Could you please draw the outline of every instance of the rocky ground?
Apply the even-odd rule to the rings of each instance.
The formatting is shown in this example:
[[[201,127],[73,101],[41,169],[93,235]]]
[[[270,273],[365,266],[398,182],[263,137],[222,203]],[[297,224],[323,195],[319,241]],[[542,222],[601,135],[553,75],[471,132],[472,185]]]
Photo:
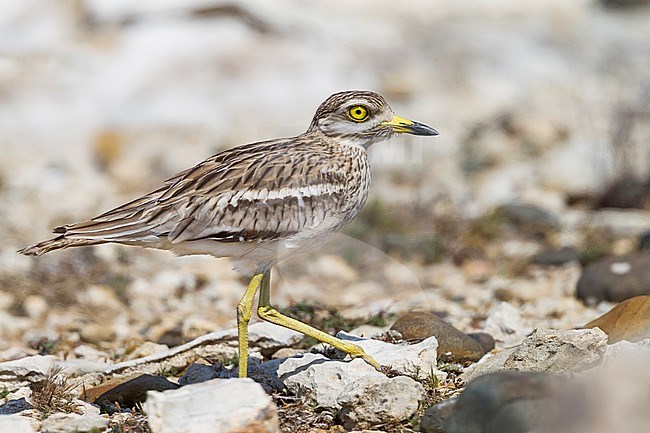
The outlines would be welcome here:
[[[389,2],[296,3],[177,1],[132,3],[112,0],[49,2],[15,0],[0,6],[0,201],[0,432],[342,432],[346,431],[421,432],[637,432],[647,430],[650,347],[650,105],[648,76],[650,53],[647,5],[618,5],[627,2],[492,2],[463,1],[448,5],[415,0],[408,9]],[[296,133],[304,129],[319,102],[335,90],[369,87],[384,94],[398,113],[428,123],[442,132],[433,142],[401,139],[372,149],[373,195],[357,220],[320,251],[279,265],[273,272],[272,301],[285,313],[361,345],[385,367],[382,373],[291,332],[263,323],[252,324],[250,380],[233,379],[236,357],[235,306],[247,283],[225,258],[175,257],[167,253],[111,245],[58,252],[37,258],[21,257],[15,250],[46,237],[51,227],[89,217],[156,187],[160,181],[220,149],[248,141]]]

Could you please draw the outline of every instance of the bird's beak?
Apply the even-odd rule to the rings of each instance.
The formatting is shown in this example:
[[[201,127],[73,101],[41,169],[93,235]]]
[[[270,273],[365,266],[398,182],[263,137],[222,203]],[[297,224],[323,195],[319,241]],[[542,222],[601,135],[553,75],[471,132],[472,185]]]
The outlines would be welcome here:
[[[431,136],[439,135],[438,131],[424,124],[396,116],[395,116],[389,121],[380,123],[381,126],[386,126],[392,128],[394,132],[399,133],[406,133],[414,135]]]

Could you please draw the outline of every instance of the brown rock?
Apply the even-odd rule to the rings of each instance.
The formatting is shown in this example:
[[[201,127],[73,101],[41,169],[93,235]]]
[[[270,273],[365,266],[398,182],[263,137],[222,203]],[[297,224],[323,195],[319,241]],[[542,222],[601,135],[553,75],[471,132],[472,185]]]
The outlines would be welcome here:
[[[601,316],[585,325],[583,329],[598,327],[608,335],[608,344],[612,344],[622,340],[626,340],[632,342],[650,339],[650,296],[637,296],[620,303]]]
[[[503,287],[501,288],[497,288],[494,292],[494,296],[497,300],[505,302],[510,302],[516,299],[517,299],[517,297],[515,293],[512,289]]]
[[[420,341],[432,336],[435,336],[439,343],[438,352],[441,359],[453,362],[464,361],[478,361],[485,353],[481,345],[475,340],[431,313],[422,311],[416,311],[407,313],[399,318],[391,328],[401,333],[404,339],[408,341]]]
[[[301,354],[305,353],[305,350],[290,348],[282,348],[273,353],[274,354],[270,357],[273,359],[278,359],[292,357]]]
[[[477,332],[475,333],[468,333],[467,336],[473,339],[479,343],[483,349],[485,353],[489,352],[495,348],[495,340],[493,336],[487,333],[483,332]]]
[[[90,323],[81,328],[80,332],[80,336],[81,340],[87,343],[96,344],[103,342],[114,341],[116,337],[114,329],[109,325],[105,324],[101,325],[97,323]]]
[[[466,260],[462,265],[462,269],[463,273],[469,281],[478,282],[486,280],[493,275],[494,271],[492,267],[487,261],[483,260],[475,259],[470,260]]]
[[[100,132],[94,137],[93,146],[94,156],[96,161],[100,166],[103,169],[111,165],[119,156],[122,150],[124,142],[124,137],[117,131],[106,130]]]

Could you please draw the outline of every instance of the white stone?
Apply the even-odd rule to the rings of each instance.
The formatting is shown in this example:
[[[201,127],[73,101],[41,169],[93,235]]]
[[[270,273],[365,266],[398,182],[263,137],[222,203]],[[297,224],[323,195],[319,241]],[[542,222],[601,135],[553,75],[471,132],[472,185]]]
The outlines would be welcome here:
[[[422,385],[410,377],[402,376],[390,378],[376,370],[360,358],[349,361],[331,360],[322,355],[309,353],[302,356],[279,360],[272,360],[261,365],[258,373],[265,373],[264,377],[258,377],[277,389],[283,383],[287,390],[293,394],[306,397],[319,407],[339,412],[340,416],[348,426],[365,426],[397,422],[409,418],[417,410],[419,403],[424,397],[424,391]]]
[[[152,355],[158,353],[164,352],[169,350],[168,346],[164,344],[160,344],[150,341],[145,341],[137,347],[134,351],[129,354],[129,359],[133,359]]]
[[[287,347],[297,343],[302,339],[303,335],[295,331],[267,322],[260,321],[250,324],[248,328],[249,334],[248,339],[250,347],[258,347],[262,349],[275,349],[283,347]],[[231,328],[224,331],[215,332],[202,336],[182,346],[193,346],[200,345],[204,341],[218,340],[224,342],[237,340],[238,331],[237,328]]]
[[[369,388],[367,398],[372,398],[370,388],[385,387],[389,390],[393,385],[390,378],[376,370],[362,359],[345,360],[341,361],[330,359],[320,354],[308,353],[301,356],[267,361],[251,371],[251,375],[266,386],[278,390],[284,387],[294,394],[308,397],[321,407],[337,410],[342,408],[341,397],[346,389],[364,378],[375,378]],[[363,339],[342,332],[336,335],[342,339],[353,342],[361,347],[381,365],[407,376],[425,378],[435,375],[444,378],[445,374],[435,370],[437,342],[433,336],[415,345],[397,345],[374,340]],[[415,380],[409,379],[415,384]]]
[[[84,291],[77,293],[77,301],[81,304],[90,307],[99,308],[103,311],[120,312],[124,310],[124,305],[118,298],[114,290],[106,286],[94,285],[89,287]]]
[[[240,432],[279,433],[277,409],[271,399],[264,391],[260,385],[249,379],[214,379],[209,381],[185,386],[175,390],[161,392],[149,391],[143,407],[149,418],[149,423],[153,433],[217,433]]]
[[[435,370],[436,364],[438,343],[435,337],[430,337],[416,344],[410,344],[398,345],[376,340],[360,338],[342,331],[337,334],[337,337],[347,341],[350,341],[364,349],[365,352],[371,356],[383,367],[388,367],[397,372],[408,376],[412,376],[416,375],[421,378],[429,377],[434,374],[444,377],[445,375]]]
[[[397,422],[408,418],[414,414],[424,396],[424,390],[421,384],[409,377],[401,376],[390,378],[378,372],[362,360],[342,361],[330,360],[319,354],[307,354],[301,357],[294,357],[277,364],[277,374],[281,379],[289,392],[310,398],[317,406],[337,411],[346,424],[346,428],[358,427]]]
[[[360,325],[360,326],[349,331],[348,334],[358,337],[363,338],[372,338],[376,336],[384,333],[390,329],[390,326],[378,327],[380,326],[366,325]]]
[[[11,340],[17,338],[22,334],[33,327],[33,324],[31,320],[27,318],[15,316],[5,311],[0,311],[0,334],[4,340]]]
[[[14,415],[0,415],[0,432],[15,433],[35,433],[36,431],[29,419],[17,414]]]
[[[371,376],[365,376],[347,386],[339,396],[338,401],[342,408],[338,413],[343,422],[343,426],[347,429],[356,428],[364,428],[376,425],[382,425],[400,422],[411,417],[417,410],[420,403],[425,397],[425,392],[422,385],[409,377],[401,376],[388,379]]]
[[[650,360],[650,340],[645,340],[638,342],[631,342],[623,340],[611,345],[608,345],[604,354],[602,362],[603,366],[615,365],[631,361],[643,361],[646,365]]]
[[[500,243],[500,247],[503,258],[516,259],[528,258],[542,251],[542,247],[539,242],[517,239],[510,240],[506,240]]]
[[[100,416],[101,412],[100,407],[80,399],[75,399],[73,403],[76,412],[80,412],[80,414],[85,415],[89,415]]]
[[[0,311],[9,309],[15,301],[15,296],[12,294],[8,292],[4,291],[0,291]]]
[[[94,373],[103,371],[107,368],[107,364],[103,363],[83,360],[75,360],[61,361],[50,355],[46,356],[38,355],[11,361],[0,363],[0,382],[12,387],[18,387],[25,386],[42,381],[50,369],[57,368],[62,368],[65,374],[80,376],[87,373]]]
[[[19,347],[14,346],[0,352],[0,362],[14,361],[17,359],[26,358],[26,357],[35,355],[39,352],[31,348]]]
[[[381,374],[361,359],[346,361],[331,360],[322,355],[309,353],[299,357],[289,358],[278,364],[276,375],[290,392],[297,395],[306,396],[314,401],[318,406],[337,410],[340,409],[339,396],[348,385],[356,382],[364,377],[373,377],[387,379],[385,375]],[[262,364],[271,366],[272,361]]]
[[[24,299],[23,303],[23,307],[28,316],[32,319],[40,319],[45,315],[49,308],[48,304],[46,300],[43,296],[39,295],[29,295]]]
[[[411,286],[418,287],[420,283],[413,270],[406,266],[394,260],[389,260],[385,267],[384,265],[383,272],[391,283],[397,286]]]
[[[165,351],[111,365],[104,373],[109,374],[124,374],[129,371],[135,371],[155,373],[163,363],[168,367],[172,366],[184,368],[198,356],[204,357],[225,356],[231,356],[236,354],[237,335],[237,328],[232,328],[227,330],[214,332],[201,336],[183,345],[177,346]],[[249,326],[249,345],[251,349],[258,348],[270,350],[275,350],[293,345],[302,339],[302,334],[282,327],[265,322],[257,322]],[[250,357],[259,356],[259,353],[251,351]]]
[[[331,255],[325,255],[318,258],[318,260],[310,266],[314,271],[314,277],[318,277],[350,283],[354,282],[358,279],[358,275],[355,269],[353,269],[342,257]]]
[[[466,382],[481,375],[495,371],[506,370],[529,371],[542,371],[554,373],[562,373],[578,371],[594,366],[602,357],[607,347],[607,335],[597,327],[592,329],[566,330],[537,329],[518,346],[508,349],[491,356],[486,356],[477,363],[467,368],[461,377]]]
[[[79,345],[73,349],[73,354],[78,358],[91,361],[107,362],[110,360],[110,356],[106,353],[98,350],[86,345]]]
[[[596,213],[589,213],[586,217],[592,226],[611,229],[616,233],[631,235],[637,235],[647,230],[650,225],[650,216],[647,211],[628,209],[607,209],[601,210]]]
[[[249,325],[249,344],[262,349],[275,349],[283,347],[287,347],[297,343],[303,338],[302,334],[295,331],[266,322],[257,322]],[[237,329],[233,328],[228,331],[230,335],[237,336]]]
[[[51,415],[42,422],[41,431],[44,433],[83,433],[106,429],[109,424],[109,420],[97,414],[90,414],[81,415],[74,413],[56,413]]]
[[[31,388],[27,387],[22,387],[8,394],[7,393],[6,399],[7,401],[12,400],[17,400],[23,398],[25,398],[29,402],[32,395],[32,391]]]
[[[35,327],[28,330],[23,334],[22,339],[24,342],[31,343],[42,341],[46,341],[51,342],[57,341],[60,337],[60,333],[50,328]]]
[[[496,341],[503,342],[506,347],[514,345],[522,341],[532,330],[525,322],[521,315],[520,310],[506,302],[500,302],[489,312],[484,324],[483,331],[493,336]]]

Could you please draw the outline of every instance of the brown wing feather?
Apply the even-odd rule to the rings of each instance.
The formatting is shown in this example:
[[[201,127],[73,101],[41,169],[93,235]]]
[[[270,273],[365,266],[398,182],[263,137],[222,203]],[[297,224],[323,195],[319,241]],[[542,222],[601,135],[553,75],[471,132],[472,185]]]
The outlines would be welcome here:
[[[315,143],[320,148],[314,153],[314,143],[299,137],[292,139],[280,139],[240,146],[217,154],[167,180],[161,188],[87,221],[55,228],[60,236],[23,249],[21,254],[38,255],[56,249],[109,242],[157,246],[161,241],[176,243],[188,240],[208,238],[223,242],[273,239],[294,234],[315,219],[306,217],[304,209],[325,204],[325,208],[334,210],[342,203],[338,190],[326,191],[317,199],[324,202],[317,205],[310,201],[318,197],[309,197],[307,201],[294,197],[269,198],[268,191],[288,190],[306,185],[311,181],[317,184],[344,180],[344,176],[332,175],[332,168],[326,164],[332,155],[324,151],[322,143]],[[314,218],[324,217],[313,213]]]

